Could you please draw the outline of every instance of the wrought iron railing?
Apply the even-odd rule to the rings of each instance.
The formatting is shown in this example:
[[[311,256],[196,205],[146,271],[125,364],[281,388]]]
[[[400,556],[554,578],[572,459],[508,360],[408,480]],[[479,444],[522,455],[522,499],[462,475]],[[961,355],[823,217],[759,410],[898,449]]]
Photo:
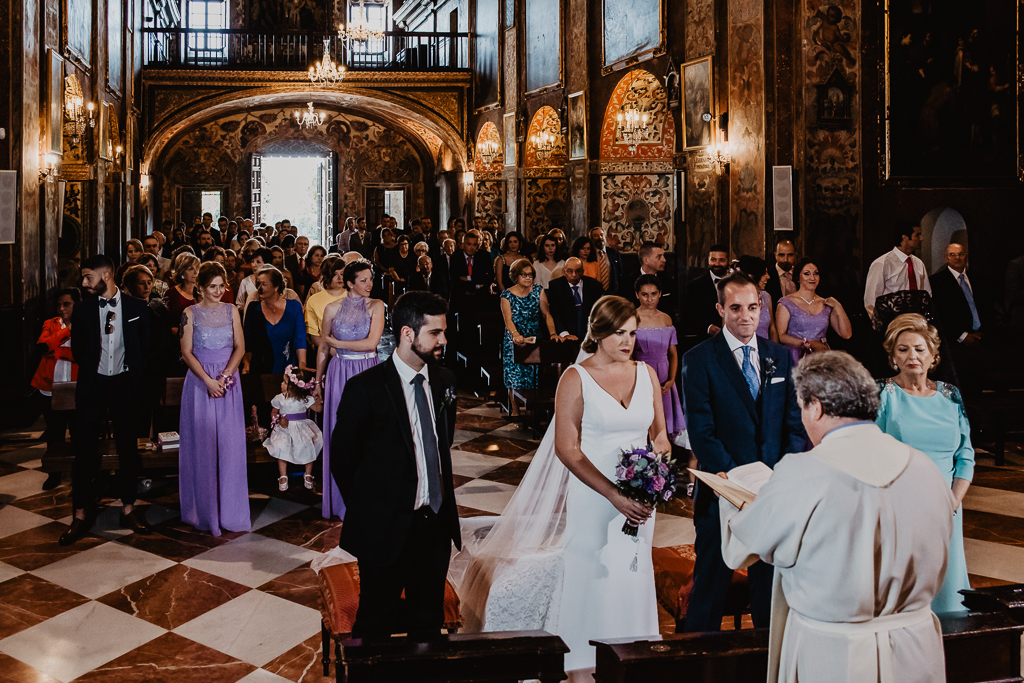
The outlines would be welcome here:
[[[281,70],[306,69],[322,58],[327,38],[327,48],[333,61],[353,70],[447,71],[468,69],[469,35],[464,33],[421,33],[387,32],[382,39],[347,44],[336,34],[295,32],[263,33],[241,30],[145,28],[144,33],[144,66],[159,68],[191,68]]]

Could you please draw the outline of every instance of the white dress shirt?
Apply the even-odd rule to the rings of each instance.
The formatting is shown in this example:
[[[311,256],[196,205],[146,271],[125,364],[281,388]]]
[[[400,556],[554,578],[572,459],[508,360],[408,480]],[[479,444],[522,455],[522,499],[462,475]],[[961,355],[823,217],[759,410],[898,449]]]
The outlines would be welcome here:
[[[730,333],[727,327],[723,327],[721,333],[723,334],[729,348],[742,371],[744,357],[743,346],[750,347],[750,361],[754,368],[757,375],[757,379],[759,386],[761,372],[759,360],[757,340],[756,333],[748,342],[744,343]]]
[[[966,270],[962,272],[957,272],[952,268],[947,266],[950,272],[959,285],[962,276],[964,281],[972,293],[973,295],[973,288],[967,275]]]
[[[402,360],[396,352],[391,355],[402,382],[408,415],[413,438],[414,450],[418,482],[414,510],[429,505],[429,494],[425,452],[422,435],[423,426],[420,421],[415,396],[415,389],[412,383],[416,375],[424,376],[423,388],[425,392],[432,419],[431,423],[428,427],[433,431],[439,448],[439,442],[435,427],[436,418],[433,405],[428,371],[426,364],[417,372]],[[438,472],[442,471],[438,462]]]
[[[894,246],[893,250],[876,259],[870,266],[866,279],[864,302],[865,308],[869,315],[873,315],[874,306],[878,297],[900,291],[909,290],[909,269],[907,265],[908,258],[912,260],[917,282],[917,289],[932,292],[924,264],[917,256],[905,254]]]
[[[101,355],[98,368],[98,374],[106,376],[115,376],[127,370],[125,354],[123,309],[122,300],[123,294],[118,291],[113,300],[117,303],[98,308],[99,312],[101,343]],[[110,322],[112,330],[110,334],[106,334],[108,314],[114,313]]]

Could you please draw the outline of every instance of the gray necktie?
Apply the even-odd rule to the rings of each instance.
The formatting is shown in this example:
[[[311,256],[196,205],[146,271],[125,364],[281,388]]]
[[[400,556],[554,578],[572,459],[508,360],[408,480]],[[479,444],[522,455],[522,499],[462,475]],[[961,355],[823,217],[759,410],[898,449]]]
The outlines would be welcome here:
[[[442,500],[442,492],[439,467],[439,453],[433,423],[425,390],[423,385],[425,378],[422,374],[418,374],[412,380],[417,410],[418,410],[424,454],[426,462],[426,470],[428,486],[429,506],[435,514],[439,511]]]

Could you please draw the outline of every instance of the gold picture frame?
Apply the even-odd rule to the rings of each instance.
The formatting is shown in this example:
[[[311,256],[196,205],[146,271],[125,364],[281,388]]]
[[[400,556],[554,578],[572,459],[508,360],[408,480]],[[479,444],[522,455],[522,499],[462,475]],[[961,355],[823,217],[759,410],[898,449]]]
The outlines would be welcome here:
[[[64,89],[63,72],[63,66],[64,60],[56,50],[49,48],[48,53],[47,94],[48,109],[47,114],[48,123],[46,134],[46,147],[48,153],[58,156],[63,156]]]
[[[570,160],[587,159],[587,116],[585,90],[568,95],[568,151]]]
[[[627,3],[620,0],[602,0],[601,20],[602,24],[602,76],[629,67],[647,59],[663,55],[667,51],[666,8],[665,0],[633,0]],[[648,19],[655,2],[657,6],[658,32],[658,42],[644,49],[635,49],[627,53],[619,52],[609,56],[608,29],[609,23],[620,28],[617,32],[615,28],[611,29],[621,35],[621,25],[635,26],[639,23],[646,12]],[[624,22],[613,16],[609,22],[609,1],[612,9],[626,9],[629,20]]]
[[[684,151],[708,149],[714,142],[715,103],[714,90],[714,65],[712,56],[707,56],[684,63],[680,68],[682,92],[681,101],[682,138]]]

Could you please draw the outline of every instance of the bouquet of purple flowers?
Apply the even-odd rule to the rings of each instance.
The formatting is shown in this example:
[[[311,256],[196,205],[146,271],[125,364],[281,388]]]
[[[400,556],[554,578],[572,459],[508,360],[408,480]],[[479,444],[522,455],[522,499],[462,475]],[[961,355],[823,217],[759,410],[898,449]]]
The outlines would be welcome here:
[[[660,454],[654,453],[645,447],[621,451],[616,469],[617,487],[619,492],[628,498],[650,506],[667,503],[674,497],[680,471],[677,463],[671,457],[670,453]],[[639,528],[627,520],[622,527],[623,533],[636,538]]]

